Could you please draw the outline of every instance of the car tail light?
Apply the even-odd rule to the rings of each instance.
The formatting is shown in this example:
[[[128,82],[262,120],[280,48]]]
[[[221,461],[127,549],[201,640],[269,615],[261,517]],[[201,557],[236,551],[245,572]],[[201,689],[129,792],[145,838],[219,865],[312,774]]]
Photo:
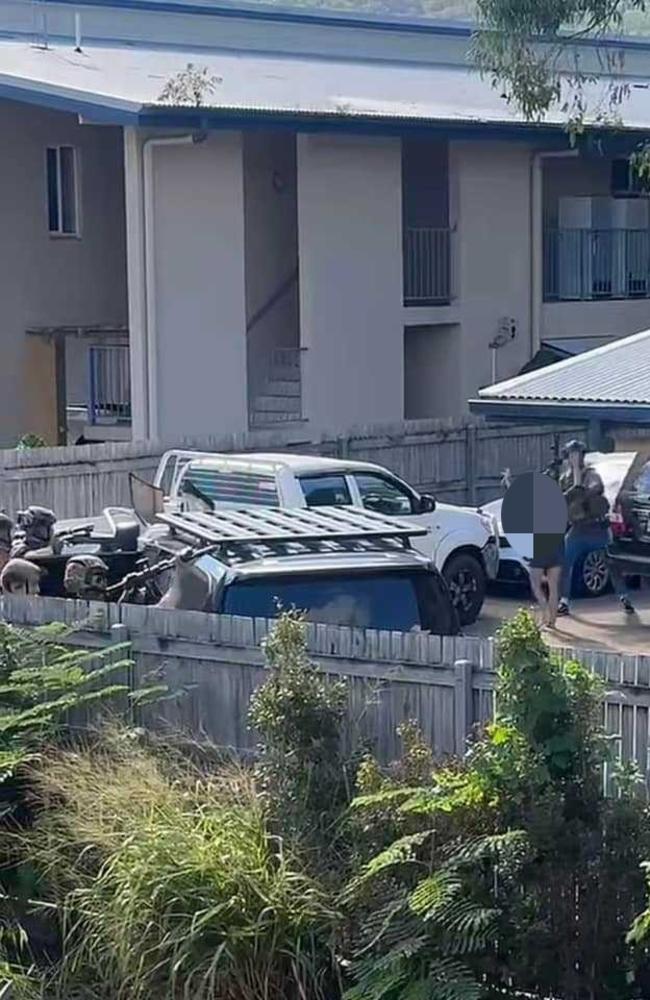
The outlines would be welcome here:
[[[609,516],[610,524],[613,536],[617,538],[623,537],[631,533],[630,528],[625,519],[621,510],[620,505],[617,504],[611,512]]]

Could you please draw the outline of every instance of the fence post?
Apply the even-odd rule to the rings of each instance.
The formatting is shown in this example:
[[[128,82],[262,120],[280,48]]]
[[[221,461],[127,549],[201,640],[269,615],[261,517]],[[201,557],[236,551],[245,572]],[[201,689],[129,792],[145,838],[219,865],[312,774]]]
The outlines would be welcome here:
[[[456,755],[463,756],[466,749],[466,743],[473,725],[473,663],[465,658],[454,662],[455,685],[454,690],[455,745]]]
[[[126,712],[129,725],[134,726],[136,721],[133,700],[128,696],[134,691],[135,687],[134,665],[132,661],[126,669],[125,683],[128,689],[127,694],[127,701]],[[128,627],[122,623],[116,623],[111,626],[110,633],[110,646],[122,645],[129,641]],[[127,652],[123,649],[115,654],[115,659],[118,661],[123,660]]]
[[[466,490],[466,502],[474,507],[477,503],[477,436],[477,428],[471,425],[467,425],[465,431],[465,468]]]

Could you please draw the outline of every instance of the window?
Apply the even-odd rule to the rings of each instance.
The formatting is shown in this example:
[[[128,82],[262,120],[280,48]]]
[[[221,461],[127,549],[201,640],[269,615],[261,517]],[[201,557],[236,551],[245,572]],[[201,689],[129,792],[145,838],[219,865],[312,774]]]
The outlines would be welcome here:
[[[413,513],[413,498],[409,491],[399,483],[384,477],[372,474],[357,474],[355,477],[364,507],[381,514],[389,516],[398,516],[409,515]]]
[[[304,611],[311,622],[400,631],[423,630],[439,634],[454,634],[458,627],[455,613],[447,592],[437,576],[426,573],[372,573],[352,574],[343,572],[312,575],[296,574],[240,581],[226,588],[222,611],[226,614],[254,617],[274,618],[279,614],[279,607],[286,609],[294,607]]]
[[[78,235],[77,177],[76,152],[73,146],[60,146],[47,148],[47,192],[49,233],[59,235]]]
[[[324,476],[302,477],[300,481],[307,507],[351,505],[352,502],[345,477],[341,475],[322,475]]]
[[[269,475],[231,471],[224,472],[198,464],[189,464],[180,484],[180,492],[204,496],[216,505],[275,507],[279,504],[275,478]]]

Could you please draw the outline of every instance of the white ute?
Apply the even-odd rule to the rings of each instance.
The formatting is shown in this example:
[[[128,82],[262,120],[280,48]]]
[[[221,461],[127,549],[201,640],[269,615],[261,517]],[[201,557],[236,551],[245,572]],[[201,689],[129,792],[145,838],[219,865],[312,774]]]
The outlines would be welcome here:
[[[217,454],[173,450],[162,456],[154,482],[158,499],[157,507],[169,512],[258,506],[294,509],[298,508],[341,505],[363,507],[384,515],[410,519],[430,529],[427,534],[413,539],[413,546],[428,557],[445,578],[462,625],[473,623],[482,609],[487,581],[497,577],[499,558],[498,528],[495,518],[478,510],[438,502],[431,496],[421,494],[384,468],[367,463],[296,454]]]

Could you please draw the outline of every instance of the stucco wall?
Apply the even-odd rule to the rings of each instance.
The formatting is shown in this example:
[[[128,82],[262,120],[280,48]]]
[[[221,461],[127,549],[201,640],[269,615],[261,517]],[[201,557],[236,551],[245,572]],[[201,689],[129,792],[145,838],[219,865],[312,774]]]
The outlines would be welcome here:
[[[247,424],[244,258],[243,164],[241,133],[215,132],[200,144],[156,147],[153,152],[154,214],[154,246],[155,358],[150,360],[156,385],[158,435],[167,439],[188,435],[217,434],[243,430]]]
[[[456,408],[448,414],[452,416],[467,411],[467,401],[481,387],[491,383],[491,353],[488,345],[498,332],[501,319],[507,317],[515,319],[517,329],[516,338],[499,349],[497,359],[497,379],[502,380],[517,373],[531,355],[530,311],[531,249],[530,216],[530,150],[525,144],[452,143],[450,153],[452,196],[452,223],[457,229],[454,240],[455,274],[460,323],[462,370]]]
[[[0,296],[0,338],[3,350],[0,371],[0,446],[9,446],[30,429],[29,412],[19,386],[29,363],[25,332],[28,327],[67,325],[126,325],[127,302],[121,129],[78,125],[74,116],[1,101],[0,106],[0,129],[5,138],[0,156]],[[77,147],[80,168],[81,238],[55,238],[48,233],[46,178],[46,146],[68,144]]]
[[[623,300],[580,302],[562,302],[544,303],[542,310],[542,337],[551,338],[593,336],[625,336],[650,328],[650,299],[637,299],[635,300]]]
[[[462,341],[460,328],[455,324],[406,328],[404,337],[405,353],[405,419],[416,419],[444,417],[457,411],[460,394],[461,373],[463,362],[461,351]]]
[[[359,423],[403,419],[403,329],[401,321],[402,250],[401,239],[401,152],[399,140],[323,135],[299,135],[297,148],[301,323],[302,344],[307,348],[304,363],[304,410],[314,428],[343,429]]]

